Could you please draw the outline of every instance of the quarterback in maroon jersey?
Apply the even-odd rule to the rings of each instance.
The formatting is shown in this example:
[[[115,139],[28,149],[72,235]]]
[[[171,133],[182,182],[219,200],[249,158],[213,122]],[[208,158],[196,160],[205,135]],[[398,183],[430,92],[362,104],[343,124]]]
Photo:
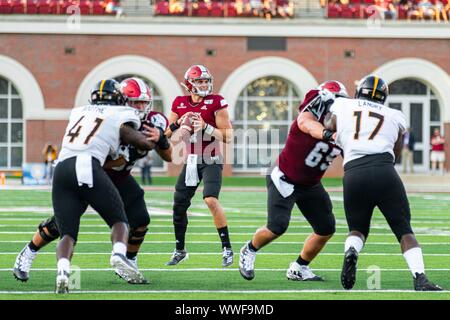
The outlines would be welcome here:
[[[137,269],[137,255],[148,229],[150,218],[144,198],[144,192],[130,173],[137,160],[145,156],[148,152],[142,152],[130,145],[121,145],[113,157],[108,157],[103,168],[119,192],[123,202],[130,229],[126,257]],[[151,89],[140,78],[129,78],[121,81],[121,92],[127,101],[127,105],[138,110],[142,122],[141,131],[146,129],[149,139],[157,143],[156,150],[163,160],[170,162],[172,149],[170,144],[164,136],[164,132],[168,126],[168,120],[162,113],[151,111],[152,101]],[[15,278],[21,281],[27,281],[33,260],[37,255],[39,250],[59,237],[59,233],[54,216],[40,223],[32,239],[17,256],[13,271]],[[132,284],[143,284],[149,282],[142,276],[140,281],[133,280],[116,270],[117,274],[126,281]]]
[[[204,182],[203,198],[212,215],[221,240],[222,252],[222,266],[227,267],[233,263],[233,253],[230,241],[225,213],[218,200],[222,181],[223,159],[220,149],[220,142],[229,143],[233,135],[232,128],[227,109],[228,105],[225,99],[219,95],[212,94],[213,86],[213,79],[208,69],[201,65],[193,65],[185,72],[183,85],[190,95],[175,97],[169,117],[170,126],[166,133],[169,137],[173,135],[172,141],[179,141],[174,149],[181,145],[187,147],[187,158],[184,157],[185,164],[176,184],[175,189],[173,211],[173,219],[176,242],[176,247],[172,256],[167,265],[175,265],[189,257],[185,247],[185,236],[188,223],[187,212],[200,181]]]
[[[271,170],[271,174],[267,176],[268,202],[268,220],[267,225],[258,229],[251,240],[240,249],[239,269],[243,278],[251,281],[254,277],[254,263],[257,251],[280,236],[287,230],[290,221],[292,209],[295,203],[312,227],[314,232],[308,237],[297,260],[291,263],[286,275],[288,279],[300,281],[317,281],[323,279],[312,272],[308,265],[315,258],[335,232],[335,220],[332,211],[332,204],[328,194],[323,187],[320,181],[325,172],[335,157],[341,154],[341,150],[332,143],[332,132],[324,128],[323,122],[328,109],[337,96],[348,96],[345,87],[337,81],[326,81],[315,89],[308,92],[299,108],[299,114],[296,120],[292,123],[285,146]]]

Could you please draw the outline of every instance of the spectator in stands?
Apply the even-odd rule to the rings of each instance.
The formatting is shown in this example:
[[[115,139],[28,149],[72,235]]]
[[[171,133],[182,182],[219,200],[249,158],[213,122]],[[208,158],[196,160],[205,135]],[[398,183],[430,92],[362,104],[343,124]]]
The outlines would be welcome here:
[[[411,173],[414,173],[413,162],[413,157],[415,141],[415,138],[410,128],[407,128],[407,130],[404,135],[403,138],[403,147],[402,151],[401,158],[403,173],[407,173],[408,169],[408,165]]]
[[[184,13],[185,9],[185,5],[186,5],[184,1],[174,0],[169,0],[169,12],[170,14],[179,15]]]
[[[280,17],[287,18],[292,18],[294,15],[294,5],[292,1],[286,0],[276,0],[276,4],[277,12]]]
[[[44,163],[46,166],[46,172],[45,176],[47,183],[47,184],[51,184],[53,176],[53,165],[57,158],[57,148],[50,143],[52,142],[47,142],[42,152],[44,161]]]
[[[435,0],[431,2],[434,3],[435,12],[436,16],[436,20],[439,24],[441,16],[441,15],[446,23],[448,23],[448,18],[447,11],[450,7],[446,9],[446,7],[441,0]],[[447,6],[449,6],[449,1],[447,0]]]
[[[431,162],[432,174],[436,174],[437,167],[439,167],[440,174],[443,175],[444,173],[444,168],[445,156],[444,145],[445,141],[443,136],[441,136],[440,129],[436,128],[434,132],[433,136],[431,140],[431,153],[430,158]]]
[[[435,8],[432,3],[428,0],[423,0],[419,3],[418,7],[421,12],[422,19],[426,19],[433,20],[436,14]]]
[[[252,14],[252,16],[257,17],[262,16],[263,14],[263,4],[261,0],[250,0],[249,2]]]
[[[430,19],[434,19],[435,13],[434,7],[432,3],[428,0],[420,0],[420,2],[416,4],[414,4],[412,8],[413,9],[408,12],[408,20],[412,19],[410,18],[418,19],[422,20],[426,18]]]
[[[378,11],[380,19],[385,20],[387,16],[388,17],[393,20],[397,20],[397,10],[393,4],[390,0],[376,0],[374,6],[377,11]]]
[[[112,0],[107,3],[105,8],[105,12],[111,14],[115,13],[116,14],[116,18],[120,18],[120,17],[124,16],[124,11],[122,7],[120,5],[120,1],[118,0]]]

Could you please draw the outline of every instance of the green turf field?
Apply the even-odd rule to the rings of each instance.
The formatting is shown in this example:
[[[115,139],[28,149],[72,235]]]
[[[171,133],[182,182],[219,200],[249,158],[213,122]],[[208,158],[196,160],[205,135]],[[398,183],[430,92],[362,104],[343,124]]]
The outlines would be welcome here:
[[[16,282],[11,271],[16,255],[30,239],[39,222],[52,214],[50,191],[22,191],[2,190],[0,194],[0,299],[339,299],[450,299],[450,291],[435,293],[418,293],[412,291],[412,279],[395,238],[379,212],[374,213],[371,234],[360,258],[355,290],[348,292],[343,291],[339,279],[343,256],[343,244],[347,230],[343,210],[341,193],[331,193],[337,221],[337,232],[323,252],[311,265],[316,273],[325,277],[325,282],[295,282],[286,280],[285,273],[290,262],[295,260],[302,242],[312,230],[295,209],[289,230],[285,235],[259,252],[256,261],[256,278],[251,282],[243,280],[238,271],[238,256],[240,247],[248,240],[256,229],[265,224],[266,212],[266,192],[246,192],[244,187],[242,191],[222,191],[221,201],[227,213],[231,238],[235,252],[235,262],[228,270],[221,267],[221,251],[219,239],[211,218],[199,194],[193,199],[186,243],[191,258],[175,267],[165,266],[174,247],[174,240],[171,216],[172,193],[165,191],[146,191],[146,199],[151,211],[157,213],[153,215],[149,233],[139,255],[139,266],[151,283],[147,285],[130,285],[117,278],[110,268],[109,261],[111,246],[109,240],[109,230],[97,214],[88,212],[83,218],[77,247],[72,263],[80,269],[80,289],[74,289],[68,296],[57,296],[53,293],[55,278],[55,242],[44,248],[34,263],[30,279],[27,283]],[[450,194],[410,194],[410,200],[413,217],[412,222],[425,255],[425,262],[429,278],[446,289],[450,289]],[[374,272],[367,272],[375,268],[380,272],[380,287],[374,290],[367,284],[373,284]]]

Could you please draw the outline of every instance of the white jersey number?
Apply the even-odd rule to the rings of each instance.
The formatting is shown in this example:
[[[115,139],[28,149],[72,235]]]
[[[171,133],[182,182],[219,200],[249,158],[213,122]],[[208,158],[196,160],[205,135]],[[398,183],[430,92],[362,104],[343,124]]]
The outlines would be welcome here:
[[[324,171],[329,167],[334,158],[342,152],[336,148],[332,148],[331,152],[328,152],[330,148],[328,144],[323,142],[318,142],[315,146],[313,150],[309,153],[305,160],[306,165],[313,168],[317,166],[323,159],[325,156],[325,161],[320,166],[320,170]]]

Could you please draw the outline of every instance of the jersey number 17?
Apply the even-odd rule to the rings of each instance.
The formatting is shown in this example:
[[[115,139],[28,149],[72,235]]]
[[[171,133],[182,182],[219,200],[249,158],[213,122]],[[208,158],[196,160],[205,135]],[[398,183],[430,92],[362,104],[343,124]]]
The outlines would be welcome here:
[[[373,140],[380,130],[384,121],[384,116],[380,114],[373,112],[369,111],[369,112],[368,116],[379,120],[377,124],[371,133],[368,139],[369,140]],[[361,129],[361,125],[362,121],[363,111],[354,111],[354,114],[353,114],[356,118],[356,126],[354,136],[354,140],[358,140],[359,138],[359,134]]]

